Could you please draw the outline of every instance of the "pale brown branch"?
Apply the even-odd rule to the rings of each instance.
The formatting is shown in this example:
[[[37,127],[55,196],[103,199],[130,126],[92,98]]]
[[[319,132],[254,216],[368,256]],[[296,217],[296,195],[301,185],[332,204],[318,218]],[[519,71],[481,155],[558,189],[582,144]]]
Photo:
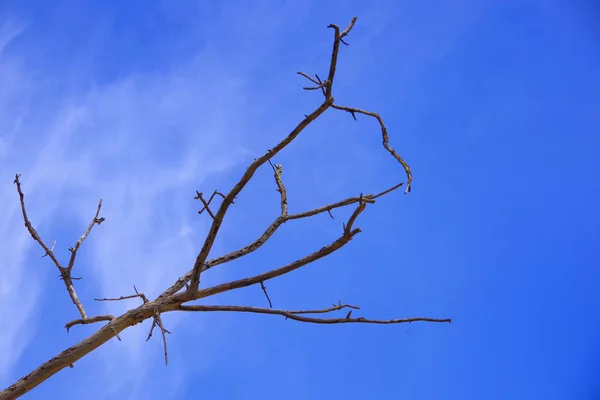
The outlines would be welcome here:
[[[332,91],[336,69],[337,63],[337,58],[339,50],[339,44],[342,39],[349,34],[355,23],[357,19],[356,15],[352,19],[349,25],[344,31],[340,33],[340,28],[334,24],[330,24],[327,28],[333,28],[335,32],[333,49],[331,59],[329,71],[327,81],[325,96],[328,99],[332,97]]]
[[[81,324],[82,325],[90,324],[103,321],[112,321],[115,317],[111,315],[98,315],[100,316],[88,317],[90,318],[79,319],[68,322],[65,326],[65,327],[67,331],[68,332],[72,326]]]
[[[99,218],[99,214],[101,210],[102,204],[102,199],[100,199],[97,208],[95,215],[92,221],[79,239],[74,246],[74,247],[69,249],[71,252],[71,256],[67,268],[69,272],[72,270],[76,256],[77,252],[84,241],[90,233],[94,225],[98,224],[99,226],[106,218]]]
[[[318,318],[302,316],[290,311],[275,309],[246,306],[225,306],[181,305],[177,309],[183,311],[206,312],[241,312],[263,314],[280,315],[293,320],[310,323],[321,324],[363,323],[368,324],[394,324],[420,322],[451,323],[451,319],[442,319],[419,317],[414,317],[399,319],[391,319],[385,320],[369,319],[361,317],[355,318],[350,318],[350,314],[343,318]]]
[[[362,193],[359,198],[359,205],[355,210],[348,221],[348,222],[344,227],[344,234],[349,235],[352,229],[354,223],[359,214],[364,210],[366,206],[366,202],[364,199]]]
[[[25,225],[28,231],[34,240],[42,247],[45,252],[45,256],[49,256],[59,270],[60,272],[63,268],[51,249],[45,244],[36,231],[33,227],[28,217],[25,206],[24,199],[24,194],[21,187],[20,178],[21,174],[16,174],[15,179],[13,183],[16,185],[17,189],[20,199],[21,210]]]
[[[135,295],[121,296],[117,298],[96,298],[93,300],[98,301],[119,301],[127,299],[137,298],[141,298],[143,299],[144,294],[133,294]]]
[[[409,166],[403,159],[389,144],[389,138],[388,134],[387,129],[381,117],[378,113],[363,110],[357,108],[344,106],[340,106],[336,104],[332,104],[332,108],[345,111],[351,114],[356,121],[356,113],[361,114],[369,116],[375,118],[378,122],[381,128],[382,136],[382,143],[385,149],[401,164],[404,169],[407,176],[407,185],[405,193],[409,193],[411,191],[412,177],[412,173]]]
[[[83,320],[88,320],[88,317],[83,306],[76,293],[70,274],[70,268],[64,268],[53,253],[53,249],[48,248],[32,225],[27,215],[24,200],[24,194],[21,187],[20,178],[20,174],[16,174],[15,179],[13,183],[16,185],[20,200],[21,210],[25,225],[32,237],[44,250],[46,255],[50,257],[59,271],[66,288],[73,303],[78,310]]]
[[[341,302],[337,305],[332,305],[334,306],[326,309],[312,310],[289,310],[288,312],[292,313],[293,314],[319,314],[332,312],[340,310],[345,308],[356,309],[356,310],[361,309],[357,306],[346,304],[341,304]]]
[[[282,166],[279,164],[274,165],[269,159],[269,163],[274,171],[274,176],[278,189],[276,190],[280,193],[281,213],[282,218],[288,216],[288,207],[287,192],[285,187],[282,181],[281,174],[282,176]]]
[[[164,328],[161,317],[160,313],[158,311],[154,311],[153,322],[146,341],[149,341],[152,336],[153,330],[157,325],[161,332],[164,353],[165,365],[168,365],[168,350],[167,345],[166,334],[171,334],[171,332]]]

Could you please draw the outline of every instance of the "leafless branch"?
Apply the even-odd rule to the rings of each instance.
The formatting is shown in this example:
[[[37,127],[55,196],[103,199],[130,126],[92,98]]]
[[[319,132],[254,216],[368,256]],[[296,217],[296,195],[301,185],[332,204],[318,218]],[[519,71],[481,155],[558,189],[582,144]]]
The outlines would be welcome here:
[[[115,317],[111,315],[100,315],[98,316],[90,317],[82,319],[79,319],[68,322],[65,326],[65,327],[67,331],[68,332],[72,326],[80,324],[83,325],[90,324],[103,321],[112,321]]]
[[[22,214],[24,221],[26,227],[33,239],[43,248],[45,252],[45,256],[49,256],[59,270],[59,271],[63,269],[60,263],[54,254],[52,249],[48,248],[46,244],[42,240],[39,235],[33,227],[30,221],[29,221],[25,206],[24,199],[24,194],[21,187],[20,178],[21,174],[16,174],[15,179],[13,183],[16,185],[18,193],[20,198],[20,202]]]
[[[300,315],[296,312],[276,309],[245,306],[214,306],[192,305],[181,305],[178,309],[182,311],[209,312],[221,311],[222,312],[241,312],[263,314],[280,315],[293,320],[310,323],[321,324],[363,323],[370,324],[393,324],[419,322],[451,323],[451,319],[441,319],[421,317],[415,317],[400,319],[391,319],[385,320],[369,319],[361,317],[355,318],[349,318],[349,316],[342,318],[320,318],[308,317]],[[312,313],[316,313],[320,311],[312,311]]]
[[[376,119],[380,125],[382,134],[382,143],[385,149],[401,164],[404,169],[407,176],[407,184],[405,193],[409,193],[411,191],[412,177],[412,173],[409,166],[403,159],[389,144],[389,138],[388,134],[387,129],[381,117],[378,113],[366,111],[364,110],[352,107],[342,106],[336,104],[332,104],[332,108],[345,111],[350,113],[356,121],[356,114],[361,114],[366,115],[372,117]]]
[[[287,194],[286,189],[282,181],[281,174],[282,176],[282,167],[280,164],[274,165],[269,159],[269,163],[274,171],[274,176],[278,189],[276,190],[280,193],[281,201],[280,199],[281,205],[281,216],[286,217],[288,214],[288,209]]]
[[[16,185],[20,200],[21,210],[25,225],[34,240],[39,243],[44,250],[46,255],[50,257],[57,268],[73,303],[78,310],[82,318],[78,321],[88,321],[97,322],[92,318],[88,318],[84,306],[78,297],[73,284],[73,280],[71,273],[76,255],[77,251],[92,229],[93,225],[102,223],[105,218],[98,218],[101,208],[102,200],[100,200],[93,220],[84,233],[71,250],[71,256],[67,268],[63,267],[54,254],[53,250],[54,246],[50,249],[43,241],[32,225],[28,217],[24,201],[24,194],[22,190],[20,179],[20,174],[16,174],[15,179],[13,183]],[[83,323],[92,323],[90,322],[80,322]]]
[[[145,297],[143,294],[133,294],[135,295],[121,296],[117,298],[96,298],[93,300],[98,301],[118,301],[135,298],[142,298],[143,301]]]
[[[265,295],[266,299],[267,298],[269,305],[270,308],[274,308],[272,307],[272,303],[265,286],[263,281],[260,282],[261,288],[262,290]]]
[[[99,218],[99,214],[101,210],[102,204],[102,199],[100,199],[97,208],[94,218],[78,241],[76,243],[73,248],[68,249],[71,251],[71,256],[67,268],[69,272],[72,270],[76,256],[78,250],[91,231],[94,225],[98,224],[99,226],[106,218]]]

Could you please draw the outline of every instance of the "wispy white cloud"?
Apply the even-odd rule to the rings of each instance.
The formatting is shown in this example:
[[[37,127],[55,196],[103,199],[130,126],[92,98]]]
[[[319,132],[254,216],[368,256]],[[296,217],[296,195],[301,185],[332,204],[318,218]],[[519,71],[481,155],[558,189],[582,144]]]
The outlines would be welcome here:
[[[0,253],[2,257],[2,265],[0,269],[0,320],[4,321],[0,337],[0,351],[3,355],[0,361],[0,379],[4,380],[11,368],[18,360],[29,339],[35,334],[36,325],[34,317],[45,272],[36,270],[38,263],[32,259],[32,248],[33,242],[24,228],[17,195],[12,181],[16,172],[27,172],[27,182],[25,186],[27,201],[31,208],[30,216],[38,230],[47,223],[59,203],[60,188],[69,179],[64,172],[76,167],[77,162],[66,159],[64,149],[61,145],[69,133],[63,124],[43,125],[49,134],[40,136],[36,133],[43,127],[30,121],[30,104],[36,92],[34,79],[26,73],[20,65],[0,51],[0,80],[3,84],[0,89],[0,181],[0,207],[3,213],[0,223]],[[3,52],[20,31],[16,24],[6,23],[0,29],[0,48]]]
[[[4,259],[0,273],[0,321],[11,321],[0,331],[0,374],[4,383],[28,341],[35,332],[36,301],[43,286],[54,286],[55,282],[43,281],[53,266],[45,262],[27,265],[28,258],[39,253],[23,227],[16,192],[11,183],[15,172],[21,173],[31,220],[38,231],[57,235],[57,247],[70,247],[69,240],[82,232],[74,229],[89,224],[99,197],[104,198],[103,215],[107,221],[95,229],[82,249],[75,273],[92,283],[80,284],[80,295],[89,309],[117,314],[135,306],[132,302],[108,303],[101,306],[90,304],[90,298],[118,296],[131,293],[134,284],[150,297],[156,296],[180,275],[190,268],[205,222],[196,215],[192,195],[208,179],[215,179],[242,159],[251,158],[243,147],[236,145],[236,136],[244,125],[243,113],[238,112],[235,120],[227,117],[227,109],[243,109],[245,98],[243,81],[221,69],[217,70],[204,60],[175,68],[163,75],[133,77],[107,85],[96,85],[87,93],[70,93],[56,98],[42,110],[32,109],[30,100],[39,88],[23,67],[4,57],[0,59],[0,128],[3,133],[0,142],[0,204],[3,214],[0,224],[0,252]],[[139,328],[123,334],[123,342],[110,346],[98,356],[106,361],[104,371],[111,380],[109,392],[126,384],[139,387],[148,358],[160,353],[160,346],[155,351],[141,350],[147,331]],[[1,45],[6,46],[15,35],[14,30],[2,30]],[[62,226],[68,226],[69,238],[63,237]],[[32,269],[43,268],[44,273],[32,275]],[[136,369],[136,374],[122,373]]]

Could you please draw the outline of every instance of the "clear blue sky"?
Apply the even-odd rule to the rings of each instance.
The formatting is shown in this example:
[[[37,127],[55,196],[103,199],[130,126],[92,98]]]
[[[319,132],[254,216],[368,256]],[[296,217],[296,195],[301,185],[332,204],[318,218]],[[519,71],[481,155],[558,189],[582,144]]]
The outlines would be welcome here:
[[[305,83],[295,71],[325,74],[332,41],[328,23],[346,25],[354,14],[360,18],[340,56],[335,92],[336,102],[380,112],[387,124],[392,144],[413,167],[414,185],[411,195],[393,194],[367,209],[358,222],[364,232],[336,255],[266,284],[277,308],[321,308],[339,300],[361,306],[361,315],[376,318],[423,316],[453,318],[453,324],[315,326],[300,324],[273,316],[221,314],[168,314],[170,366],[164,367],[160,339],[144,342],[148,324],[132,329],[26,395],[25,399],[167,399],[217,398],[232,399],[596,399],[600,394],[599,219],[600,79],[600,6],[591,1],[306,1],[64,1],[5,0],[0,3],[0,219],[0,386],[4,387],[59,352],[90,334],[95,327],[76,327],[67,335],[62,326],[78,316],[52,266],[24,231],[12,178],[19,171],[35,227],[63,258],[93,214],[98,197],[104,198],[106,223],[95,229],[83,248],[74,275],[85,278],[76,285],[90,314],[123,312],[138,303],[94,304],[91,299],[131,294],[133,284],[153,297],[191,267],[208,225],[207,215],[197,216],[194,191],[228,190],[249,162],[284,135],[322,100],[319,94],[300,90]],[[362,193],[376,192],[404,178],[401,170],[383,150],[376,122],[331,110],[274,161],[283,164],[291,211],[300,211]],[[243,260],[214,270],[203,282],[205,286],[270,269],[317,249],[339,236],[344,213],[338,212],[334,221],[326,217],[286,224],[265,248]],[[268,167],[236,202],[213,251],[216,256],[253,241],[278,213],[278,196]],[[253,287],[210,299],[217,304],[267,305],[259,288]]]

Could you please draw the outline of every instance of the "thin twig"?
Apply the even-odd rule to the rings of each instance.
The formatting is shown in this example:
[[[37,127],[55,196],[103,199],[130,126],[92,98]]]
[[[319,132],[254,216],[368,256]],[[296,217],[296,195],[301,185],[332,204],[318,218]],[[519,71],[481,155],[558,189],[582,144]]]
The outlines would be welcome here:
[[[71,256],[67,268],[69,272],[72,270],[76,256],[78,250],[91,231],[94,225],[98,224],[99,225],[104,222],[105,218],[99,218],[99,214],[101,210],[102,204],[102,199],[100,199],[97,208],[95,215],[92,221],[84,232],[73,248],[68,249],[71,251]]]
[[[273,308],[272,305],[272,303],[265,286],[263,281],[260,282],[261,288],[267,299],[269,304],[269,308]]]
[[[20,200],[21,210],[25,225],[30,234],[35,241],[39,243],[44,250],[46,255],[50,257],[57,268],[73,303],[78,310],[81,316],[81,321],[87,321],[89,320],[84,307],[79,299],[75,290],[71,276],[71,272],[75,256],[78,248],[85,239],[91,230],[92,226],[97,223],[101,223],[104,219],[98,219],[98,215],[101,207],[101,199],[96,214],[92,223],[87,229],[72,250],[72,254],[67,268],[63,267],[56,257],[52,249],[48,248],[32,225],[27,214],[24,199],[24,194],[21,187],[20,178],[20,174],[16,174],[15,179],[13,183],[16,185]]]
[[[274,165],[269,159],[268,161],[272,168],[274,172],[274,176],[278,189],[276,190],[280,193],[281,213],[282,218],[288,216],[288,207],[287,192],[282,180],[282,167],[280,164]]]
[[[90,324],[103,321],[112,321],[115,317],[111,315],[100,315],[98,316],[90,317],[83,319],[79,319],[68,322],[65,326],[67,333],[73,325],[83,325]]]
[[[407,176],[407,184],[405,193],[409,193],[411,190],[412,179],[412,174],[411,170],[409,166],[403,159],[389,144],[389,138],[388,134],[387,129],[381,117],[378,113],[367,111],[358,108],[336,105],[338,104],[333,104],[331,107],[340,110],[345,111],[351,114],[356,121],[356,113],[361,114],[369,116],[375,118],[378,122],[381,128],[382,136],[382,143],[385,149],[401,164],[404,169]]]
[[[241,312],[263,314],[280,315],[293,320],[310,323],[321,324],[363,323],[368,324],[392,324],[420,322],[451,323],[451,319],[443,319],[420,317],[414,317],[399,319],[377,320],[379,319],[369,319],[361,317],[351,319],[349,314],[343,318],[318,318],[302,316],[290,311],[275,309],[244,306],[227,306],[181,305],[177,309],[183,311],[206,312],[213,312],[217,311],[226,312]]]

